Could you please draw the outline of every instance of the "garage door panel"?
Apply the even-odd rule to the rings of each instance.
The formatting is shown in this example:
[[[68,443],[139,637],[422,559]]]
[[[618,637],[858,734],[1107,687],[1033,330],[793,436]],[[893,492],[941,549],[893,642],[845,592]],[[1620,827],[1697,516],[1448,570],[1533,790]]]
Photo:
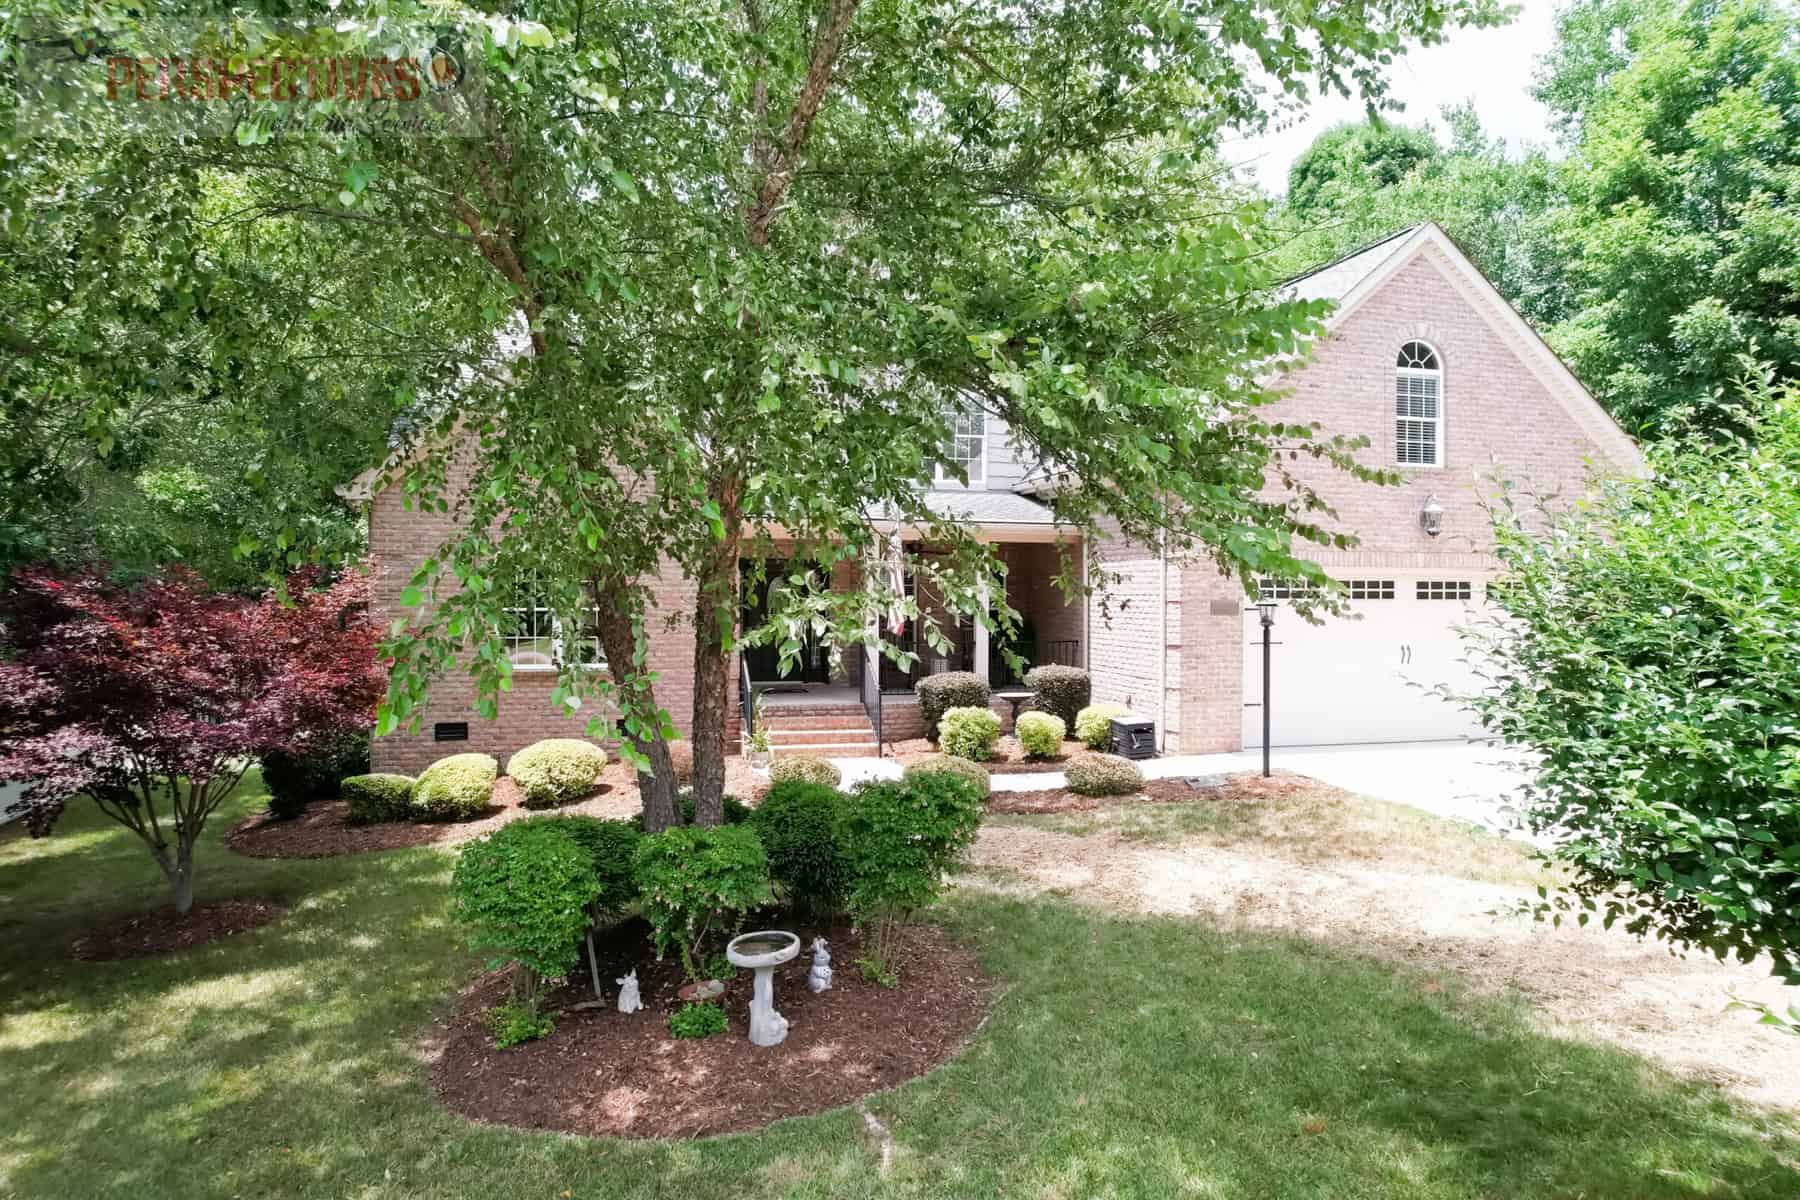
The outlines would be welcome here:
[[[1329,617],[1316,626],[1302,619],[1284,599],[1276,613],[1271,654],[1272,744],[1282,746],[1455,739],[1479,732],[1476,723],[1463,708],[1444,699],[1435,689],[1468,690],[1475,681],[1455,626],[1471,622],[1483,588],[1477,576],[1434,575],[1369,581],[1369,586],[1352,590],[1349,617]],[[1244,746],[1262,745],[1262,630],[1254,608],[1245,613]]]

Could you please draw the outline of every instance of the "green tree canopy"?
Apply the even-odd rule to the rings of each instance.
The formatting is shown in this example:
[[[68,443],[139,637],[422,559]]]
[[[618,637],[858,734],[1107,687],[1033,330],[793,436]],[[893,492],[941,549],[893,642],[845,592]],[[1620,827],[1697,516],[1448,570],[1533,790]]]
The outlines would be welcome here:
[[[876,590],[821,594],[800,578],[764,629],[738,630],[739,560],[811,555],[827,562],[887,553],[886,524],[908,526],[946,554],[915,563],[963,613],[1009,627],[995,555],[920,494],[942,470],[951,414],[970,405],[1006,422],[1020,454],[1055,475],[1054,510],[1073,533],[1115,530],[1178,555],[1211,555],[1231,575],[1315,575],[1298,545],[1343,542],[1322,524],[1323,501],[1286,471],[1290,454],[1349,464],[1348,446],[1260,418],[1262,367],[1316,330],[1317,308],[1270,298],[1263,205],[1232,190],[1211,154],[1224,127],[1266,117],[1269,76],[1290,96],[1321,88],[1379,96],[1381,71],[1408,40],[1435,39],[1448,23],[1495,20],[1490,0],[1376,3],[1326,15],[1293,0],[1187,8],[1107,1],[946,7],[912,0],[823,0],[811,4],[632,0],[535,4],[504,14],[450,5],[339,14],[328,26],[269,26],[245,61],[447,44],[468,72],[458,89],[429,95],[418,127],[297,136],[252,103],[230,142],[175,135],[154,147],[153,164],[233,201],[231,226],[319,256],[369,297],[366,320],[327,331],[401,380],[347,375],[358,403],[418,418],[410,455],[388,475],[418,505],[457,511],[464,525],[418,572],[416,616],[387,642],[394,664],[383,727],[417,719],[431,681],[471,660],[480,707],[491,712],[511,679],[502,639],[522,594],[546,601],[570,627],[595,615],[611,675],[565,666],[554,701],[567,710],[617,704],[633,758],[657,769],[646,785],[646,825],[675,821],[666,746],[673,725],[644,666],[648,580],[667,561],[694,581],[696,819],[719,821],[730,652],[744,635],[797,651],[800,621],[841,649],[866,638],[874,611],[908,602]],[[225,345],[273,370],[295,359],[290,342],[226,321]],[[184,295],[207,281],[183,258],[151,296]],[[147,24],[121,19],[127,40],[148,38]]]
[[[1297,214],[1304,217],[1329,207],[1333,198],[1344,193],[1363,193],[1395,186],[1439,156],[1439,145],[1430,130],[1373,118],[1361,123],[1340,124],[1320,134],[1289,168],[1287,202]]]
[[[1571,151],[1559,180],[1566,199],[1552,220],[1555,242],[1567,266],[1571,311],[1552,331],[1552,342],[1628,429],[1657,429],[1690,422],[1710,430],[1742,428],[1732,377],[1745,353],[1771,363],[1782,380],[1800,376],[1800,212],[1800,42],[1795,39],[1796,9],[1784,0],[1644,4],[1622,25],[1610,7],[1578,8],[1563,19],[1561,48],[1551,59],[1539,93],[1564,117]]]

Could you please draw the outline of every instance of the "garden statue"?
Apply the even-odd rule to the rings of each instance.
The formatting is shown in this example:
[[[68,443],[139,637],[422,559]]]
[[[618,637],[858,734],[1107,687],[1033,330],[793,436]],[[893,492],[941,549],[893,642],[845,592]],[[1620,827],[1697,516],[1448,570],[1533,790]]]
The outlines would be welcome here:
[[[622,1013],[635,1013],[643,1008],[639,993],[639,986],[634,969],[625,976],[615,979],[621,988],[617,1009]]]
[[[812,945],[813,957],[807,979],[807,985],[810,991],[817,994],[830,989],[832,985],[832,969],[826,939],[816,937]]]
[[[795,935],[785,931],[759,931],[734,937],[726,948],[727,959],[734,965],[754,972],[752,999],[750,1008],[749,1037],[753,1044],[766,1047],[780,1044],[787,1035],[789,1022],[774,1009],[773,971],[775,966],[788,962],[798,955],[801,940]]]

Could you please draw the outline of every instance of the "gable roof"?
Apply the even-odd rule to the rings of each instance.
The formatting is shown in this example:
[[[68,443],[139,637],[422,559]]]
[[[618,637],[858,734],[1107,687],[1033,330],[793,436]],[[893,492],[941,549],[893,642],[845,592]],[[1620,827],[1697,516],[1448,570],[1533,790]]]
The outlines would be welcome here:
[[[1559,401],[1576,425],[1615,468],[1639,475],[1646,469],[1640,449],[1529,323],[1436,222],[1427,221],[1402,230],[1283,284],[1283,292],[1297,299],[1331,299],[1335,308],[1325,323],[1328,331],[1336,330],[1402,268],[1422,256],[1439,270],[1555,399]]]
[[[1400,249],[1400,243],[1421,227],[1417,225],[1407,227],[1341,256],[1327,263],[1285,281],[1280,287],[1295,299],[1308,300],[1324,299],[1341,302],[1346,294],[1373,271]]]

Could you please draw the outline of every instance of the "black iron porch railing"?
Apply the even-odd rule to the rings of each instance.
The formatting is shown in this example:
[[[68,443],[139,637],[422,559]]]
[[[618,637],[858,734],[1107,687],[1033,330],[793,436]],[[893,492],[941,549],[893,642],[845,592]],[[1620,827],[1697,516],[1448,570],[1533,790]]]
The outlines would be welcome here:
[[[741,718],[740,746],[742,750],[748,750],[750,739],[754,732],[755,695],[752,685],[748,661],[740,655],[739,697]]]
[[[1078,667],[1082,665],[1080,661],[1080,639],[1057,639],[1040,642],[1033,665],[1061,665]]]

